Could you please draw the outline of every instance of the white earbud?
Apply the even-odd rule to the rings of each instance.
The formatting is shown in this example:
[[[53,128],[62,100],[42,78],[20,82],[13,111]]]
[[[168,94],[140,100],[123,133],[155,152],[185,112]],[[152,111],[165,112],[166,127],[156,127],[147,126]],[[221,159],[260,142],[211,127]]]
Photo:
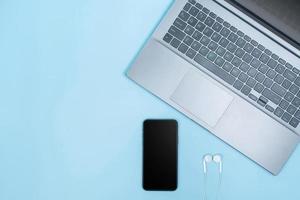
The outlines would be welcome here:
[[[220,154],[216,154],[213,156],[213,160],[214,162],[219,164],[219,172],[222,173],[222,156]]]
[[[203,158],[203,167],[204,173],[207,173],[207,163],[209,163],[213,161],[214,162],[218,164],[219,166],[219,172],[222,173],[222,156],[219,154],[212,155],[210,154],[206,154]]]
[[[212,162],[213,158],[214,157],[210,154],[206,154],[203,158],[203,167],[204,173],[207,173],[207,163],[208,163]]]
[[[204,200],[207,200],[207,193],[206,189],[207,181],[207,164],[213,162],[217,164],[218,164],[219,168],[219,177],[218,186],[216,194],[216,200],[218,199],[218,195],[220,190],[222,179],[222,161],[223,159],[221,154],[217,154],[213,155],[209,154],[207,154],[203,156],[203,162],[204,180]]]

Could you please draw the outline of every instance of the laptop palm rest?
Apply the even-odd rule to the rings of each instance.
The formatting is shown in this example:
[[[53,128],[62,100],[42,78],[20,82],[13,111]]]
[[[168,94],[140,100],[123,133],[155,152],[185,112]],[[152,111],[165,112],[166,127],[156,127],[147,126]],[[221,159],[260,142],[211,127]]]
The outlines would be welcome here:
[[[191,70],[186,73],[179,85],[171,96],[171,100],[173,101],[185,110],[191,114],[211,127],[215,126],[230,104],[233,99],[233,97],[223,89],[219,87],[203,75],[194,71],[195,70]]]

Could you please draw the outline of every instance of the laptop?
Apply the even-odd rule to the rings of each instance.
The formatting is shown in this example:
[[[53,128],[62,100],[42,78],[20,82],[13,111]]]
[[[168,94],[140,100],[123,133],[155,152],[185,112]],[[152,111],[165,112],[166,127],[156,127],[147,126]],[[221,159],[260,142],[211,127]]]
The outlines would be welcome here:
[[[300,2],[295,0],[226,0],[175,0],[162,20],[132,64],[127,73],[128,77],[191,119],[274,175],[278,175],[300,141],[300,17],[299,10]]]

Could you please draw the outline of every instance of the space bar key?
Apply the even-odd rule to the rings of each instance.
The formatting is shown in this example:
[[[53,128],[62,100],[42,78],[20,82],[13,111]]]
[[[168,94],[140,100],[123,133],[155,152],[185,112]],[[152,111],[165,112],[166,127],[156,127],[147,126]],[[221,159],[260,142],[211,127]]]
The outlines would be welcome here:
[[[231,85],[234,83],[235,79],[232,75],[228,74],[227,72],[220,68],[218,66],[204,58],[202,55],[198,54],[197,55],[194,59],[196,62],[214,74],[226,82]]]

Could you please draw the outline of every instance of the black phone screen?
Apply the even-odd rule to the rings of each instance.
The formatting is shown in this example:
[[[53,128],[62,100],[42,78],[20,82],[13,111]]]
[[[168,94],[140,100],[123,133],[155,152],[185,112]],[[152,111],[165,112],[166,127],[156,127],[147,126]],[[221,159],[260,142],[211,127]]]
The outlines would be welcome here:
[[[177,181],[178,139],[178,126],[176,120],[144,120],[143,135],[143,188],[146,190],[176,190],[177,186]]]

